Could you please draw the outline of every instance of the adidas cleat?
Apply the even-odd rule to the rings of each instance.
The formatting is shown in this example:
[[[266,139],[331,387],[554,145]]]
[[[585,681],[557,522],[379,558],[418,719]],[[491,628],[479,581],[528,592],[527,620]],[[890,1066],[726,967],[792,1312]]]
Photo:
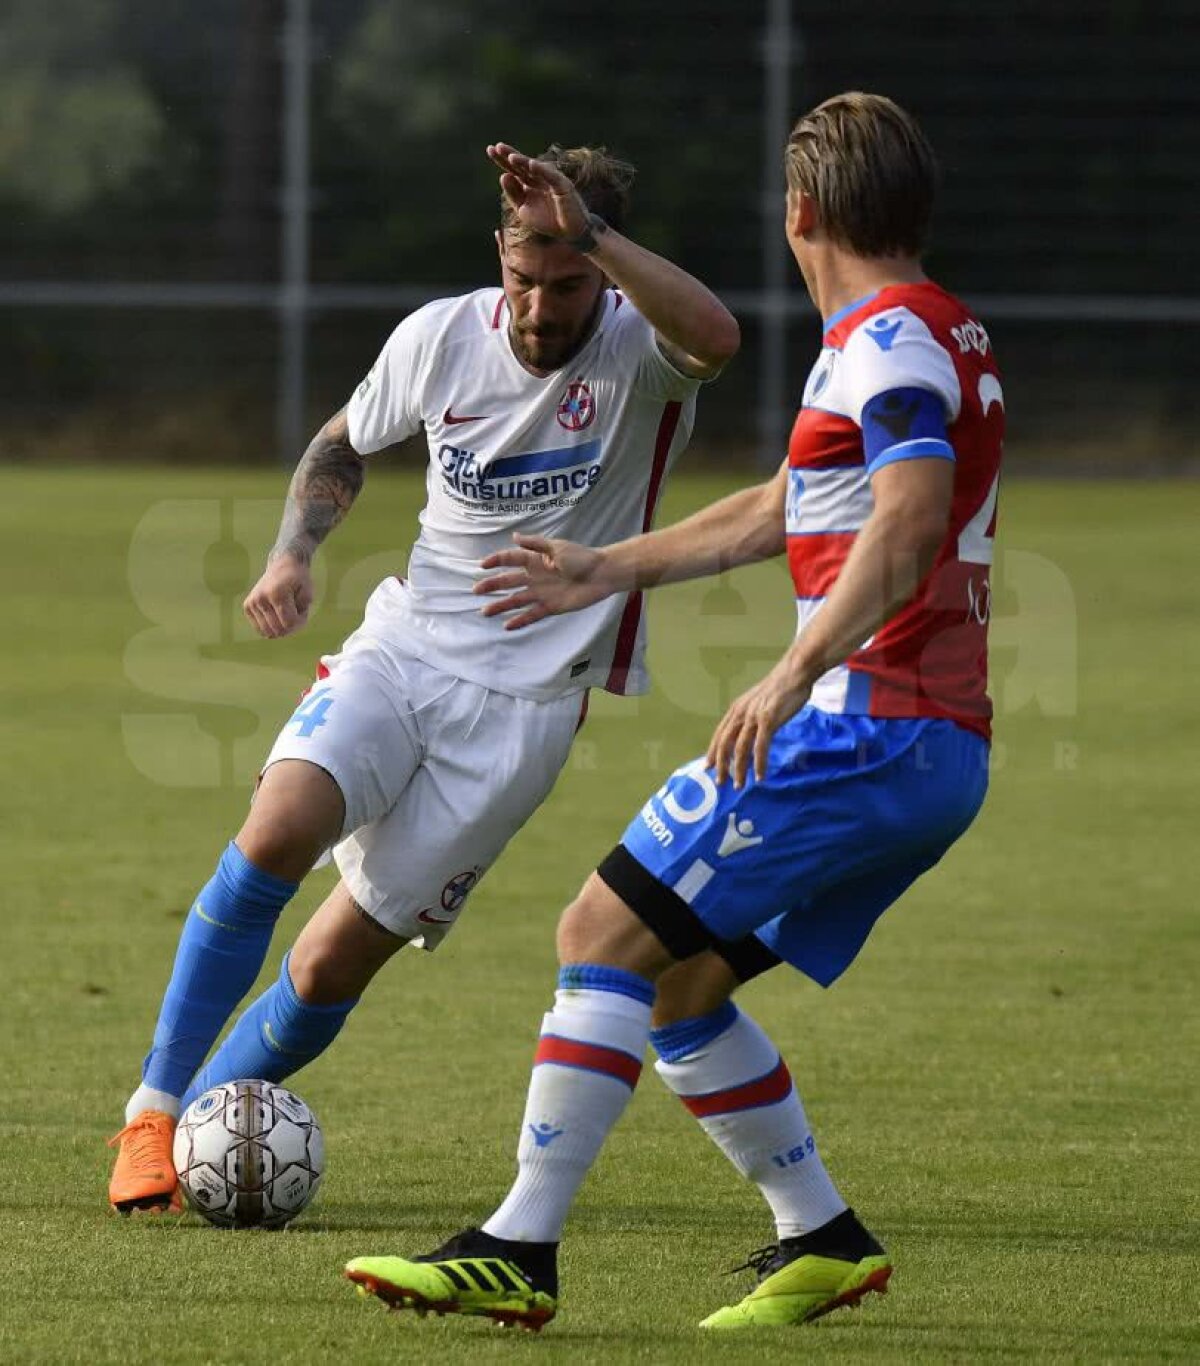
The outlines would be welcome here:
[[[178,1214],[183,1210],[172,1151],[176,1122],[175,1117],[159,1111],[144,1111],[109,1141],[109,1147],[119,1147],[108,1191],[110,1205],[115,1212],[128,1215],[137,1211]]]
[[[360,1295],[377,1297],[393,1309],[411,1309],[421,1316],[428,1313],[484,1316],[506,1326],[516,1325],[537,1332],[557,1314],[557,1289],[552,1246],[518,1244],[495,1238],[477,1229],[467,1229],[434,1252],[411,1260],[389,1256],[357,1258],[348,1263],[343,1274],[357,1286]],[[522,1264],[534,1260],[544,1264],[534,1269]]]
[[[699,1327],[714,1329],[795,1325],[810,1322],[840,1307],[855,1307],[870,1292],[886,1294],[893,1267],[883,1248],[856,1219],[852,1211],[847,1211],[821,1230],[757,1250],[739,1270],[752,1269],[760,1276],[757,1287],[737,1304],[724,1307],[705,1318]]]

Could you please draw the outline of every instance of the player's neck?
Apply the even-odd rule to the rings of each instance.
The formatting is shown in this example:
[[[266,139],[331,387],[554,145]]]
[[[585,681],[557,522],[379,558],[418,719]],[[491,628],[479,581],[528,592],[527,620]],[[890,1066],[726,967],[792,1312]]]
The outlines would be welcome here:
[[[927,277],[919,260],[908,256],[864,258],[837,253],[818,265],[811,292],[822,319],[826,320],[858,301],[866,298],[889,286],[918,284],[926,281]]]

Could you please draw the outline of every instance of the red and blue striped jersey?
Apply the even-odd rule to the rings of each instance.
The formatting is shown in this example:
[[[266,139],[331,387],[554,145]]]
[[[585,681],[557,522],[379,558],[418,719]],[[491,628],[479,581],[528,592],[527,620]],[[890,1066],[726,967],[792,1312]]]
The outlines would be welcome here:
[[[987,629],[990,612],[990,576],[1004,426],[1004,394],[987,332],[962,304],[935,284],[888,286],[827,321],[821,353],[810,374],[789,443],[788,552],[801,632],[824,603],[874,505],[870,478],[883,463],[919,457],[952,458],[955,465],[952,506],[946,539],[933,566],[910,601],[842,665],[827,672],[813,689],[812,704],[827,711],[885,717],[944,717],[989,738],[992,709],[987,690]],[[906,420],[932,393],[945,416],[935,436]],[[904,396],[920,391],[906,410]]]

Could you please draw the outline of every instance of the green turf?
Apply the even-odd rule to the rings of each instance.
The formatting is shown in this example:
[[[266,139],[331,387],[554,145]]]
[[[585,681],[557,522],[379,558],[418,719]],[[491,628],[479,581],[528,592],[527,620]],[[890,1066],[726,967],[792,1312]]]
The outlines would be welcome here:
[[[476,895],[461,927],[435,956],[403,954],[371,992],[336,1047],[296,1082],[325,1124],[330,1168],[319,1202],[286,1234],[220,1234],[197,1221],[119,1223],[105,1211],[106,1148],[138,1070],[185,907],[242,813],[248,777],[319,653],[355,624],[367,584],[402,564],[421,489],[412,477],[377,475],[332,547],[326,596],[308,631],[285,643],[252,641],[238,625],[237,601],[270,533],[284,478],[264,473],[18,470],[0,475],[5,597],[3,994],[0,1009],[0,1361],[242,1362],[746,1360],[1197,1359],[1197,799],[1196,485],[1017,484],[1005,490],[996,595],[997,679],[1004,758],[978,826],[881,926],[859,964],[830,994],[780,971],[744,993],[791,1061],[831,1170],[898,1260],[892,1295],[799,1332],[708,1341],[692,1325],[745,1283],[720,1274],[770,1236],[759,1202],[649,1074],[578,1204],[564,1256],[566,1311],[540,1338],[514,1338],[479,1322],[394,1317],[356,1300],[337,1272],[351,1254],[420,1249],[488,1210],[507,1183],[533,1040],[553,984],[552,928],[557,911],[663,774],[702,747],[720,704],[776,654],[790,632],[790,600],[780,566],[658,595],[655,610],[658,692],[640,703],[600,698],[560,787]],[[318,873],[289,911],[267,971],[330,880]],[[674,487],[667,516],[711,498],[722,486],[700,478]]]

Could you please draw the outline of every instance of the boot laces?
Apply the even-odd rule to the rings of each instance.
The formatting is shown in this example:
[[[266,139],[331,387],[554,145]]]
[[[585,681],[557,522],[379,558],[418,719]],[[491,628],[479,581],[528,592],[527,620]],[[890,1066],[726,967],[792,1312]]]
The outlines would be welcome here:
[[[747,1270],[752,1270],[761,1277],[765,1274],[767,1266],[779,1255],[780,1246],[777,1242],[751,1252],[745,1262],[725,1273],[732,1275]]]
[[[126,1150],[133,1165],[139,1167],[146,1167],[159,1164],[162,1159],[159,1131],[159,1127],[156,1122],[143,1116],[138,1116],[108,1141],[108,1146],[115,1147],[127,1141],[128,1145]]]
[[[464,1230],[448,1239],[444,1244],[414,1260],[427,1261],[445,1260],[460,1256],[471,1256],[478,1257],[487,1255],[485,1241],[487,1237],[480,1229],[472,1227]]]

